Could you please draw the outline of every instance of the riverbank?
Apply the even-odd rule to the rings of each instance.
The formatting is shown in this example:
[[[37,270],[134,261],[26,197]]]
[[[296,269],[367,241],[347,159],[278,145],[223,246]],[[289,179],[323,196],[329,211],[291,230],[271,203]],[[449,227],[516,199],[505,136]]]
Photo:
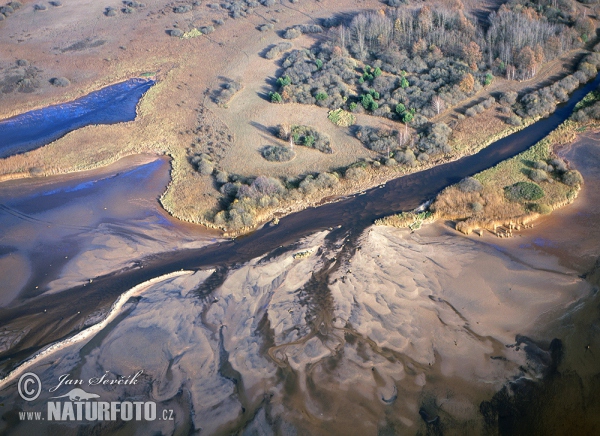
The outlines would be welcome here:
[[[500,237],[509,237],[513,235],[513,231],[530,226],[541,216],[572,203],[576,199],[584,181],[580,174],[557,156],[555,149],[577,141],[577,136],[587,131],[594,131],[600,128],[600,121],[586,115],[600,98],[598,91],[592,91],[577,104],[572,115],[546,137],[527,150],[488,169],[443,190],[428,207],[427,213],[410,212],[391,216],[378,220],[376,224],[404,228],[418,228],[424,223],[430,223],[436,220],[448,220],[454,223],[456,229],[467,235],[474,231],[481,237],[486,230]]]
[[[189,15],[179,15],[182,27],[223,19],[224,24],[215,28],[215,32],[190,39],[181,39],[168,36],[161,27],[172,12],[163,4],[147,6],[142,13],[102,18],[91,41],[102,35],[104,43],[76,45],[77,51],[66,44],[56,67],[63,76],[76,64],[82,68],[61,95],[54,88],[44,88],[31,95],[14,93],[7,96],[6,116],[20,109],[29,109],[75,97],[100,86],[146,72],[156,73],[157,83],[139,102],[136,121],[112,126],[90,126],[76,131],[41,149],[0,161],[0,181],[35,175],[54,175],[109,165],[125,156],[143,153],[171,156],[172,179],[161,199],[161,204],[171,215],[183,221],[227,230],[230,237],[250,232],[271,220],[337,198],[355,194],[405,174],[423,170],[474,153],[494,140],[518,129],[507,125],[499,114],[497,104],[473,118],[461,119],[455,110],[444,111],[432,121],[451,120],[458,134],[451,155],[439,157],[407,169],[378,165],[382,155],[367,149],[356,137],[328,122],[325,108],[296,104],[273,105],[262,95],[269,78],[277,76],[279,63],[263,57],[264,49],[282,40],[277,33],[300,22],[329,18],[333,14],[380,8],[380,2],[368,1],[352,8],[333,1],[321,1],[258,9],[243,20],[227,19],[225,9],[193,8]],[[212,141],[201,129],[209,124],[224,135],[222,140],[213,141],[224,153],[218,164],[223,171],[236,177],[250,179],[260,176],[294,179],[307,174],[340,172],[352,165],[359,166],[358,177],[337,184],[260,211],[246,224],[233,228],[214,219],[220,210],[225,196],[217,190],[213,178],[200,175],[191,163],[191,145],[201,140]],[[328,133],[335,142],[333,156],[300,147],[293,163],[267,163],[259,153],[262,146],[277,139],[264,134],[272,127],[273,120],[304,123],[308,120]],[[502,90],[524,92],[542,86],[550,79],[566,75],[585,50],[578,49],[544,64],[536,77],[518,82],[496,77],[493,83],[470,98],[467,104]],[[41,66],[49,62],[48,53],[53,50],[35,34],[19,47],[22,54]],[[243,88],[227,109],[212,101],[212,94],[228,80],[241,80]],[[395,123],[381,117],[358,114],[360,125],[394,127]],[[293,48],[306,49],[313,46],[315,39],[305,35],[291,42]],[[81,8],[74,11],[83,20],[95,20],[95,14],[101,15],[101,5],[92,5],[88,17]],[[109,32],[118,22],[123,25],[136,23],[124,37]],[[18,14],[2,25],[10,32],[17,26]],[[485,128],[471,136],[468,125],[482,122]],[[147,36],[160,33],[151,49],[147,48]],[[273,25],[275,32],[262,32],[257,29],[266,23]],[[39,14],[35,18],[40,25],[51,16]],[[198,115],[202,110],[209,114],[199,126]],[[53,10],[54,20],[65,19]],[[63,12],[73,7],[65,4]]]

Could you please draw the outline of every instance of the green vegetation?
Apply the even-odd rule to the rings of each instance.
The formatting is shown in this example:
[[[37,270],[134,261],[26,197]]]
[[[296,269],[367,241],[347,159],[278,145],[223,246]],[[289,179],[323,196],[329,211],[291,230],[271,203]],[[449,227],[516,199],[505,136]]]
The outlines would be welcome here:
[[[309,126],[299,125],[292,125],[289,133],[285,125],[280,125],[278,129],[278,138],[288,141],[290,133],[294,144],[316,149],[324,153],[333,153],[330,143],[330,139],[328,135],[324,134]]]
[[[282,103],[283,101],[282,96],[277,92],[270,92],[269,95],[270,99],[272,103]]]
[[[261,153],[264,158],[269,161],[274,162],[283,162],[292,160],[295,156],[295,152],[288,147],[277,145],[279,146],[267,146],[262,149]]]
[[[328,119],[337,126],[346,127],[356,124],[356,117],[352,114],[342,109],[337,109],[335,110],[329,111],[328,115]]]
[[[390,226],[400,228],[408,228],[413,231],[419,229],[425,223],[433,221],[434,217],[430,211],[426,211],[422,212],[404,212],[379,219],[375,221],[375,225]]]
[[[534,183],[528,182],[518,182],[510,186],[505,187],[504,191],[506,198],[512,201],[518,202],[527,201],[533,201],[541,199],[545,195],[543,189],[538,185]]]

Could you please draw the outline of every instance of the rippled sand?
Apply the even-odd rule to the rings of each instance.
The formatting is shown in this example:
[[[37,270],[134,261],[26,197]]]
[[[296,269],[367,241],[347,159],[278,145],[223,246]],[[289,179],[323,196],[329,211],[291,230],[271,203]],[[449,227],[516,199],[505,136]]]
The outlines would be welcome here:
[[[92,388],[104,401],[135,396],[160,402],[161,407],[176,409],[177,421],[137,425],[137,431],[158,430],[170,435],[174,429],[190,425],[206,434],[221,434],[242,429],[258,429],[259,434],[375,434],[386,429],[398,433],[414,433],[426,426],[425,420],[441,419],[465,430],[481,430],[484,422],[478,412],[479,404],[513,377],[540,377],[544,365],[527,358],[524,348],[516,343],[516,335],[536,335],[545,330],[544,314],[561,310],[590,292],[590,286],[573,272],[539,271],[483,243],[446,232],[442,227],[432,227],[416,234],[392,228],[372,227],[363,234],[351,252],[340,243],[326,240],[327,232],[317,233],[292,251],[276,256],[256,259],[227,272],[202,271],[155,285],[122,309],[121,315],[92,339],[60,350],[31,368],[49,387],[65,372],[83,380],[103,374],[129,374],[144,369],[143,382],[134,387],[110,389]],[[13,397],[2,399],[28,409],[45,408],[44,394],[30,406]],[[320,275],[331,270],[328,287],[319,282]],[[15,434],[31,432],[23,423]]]

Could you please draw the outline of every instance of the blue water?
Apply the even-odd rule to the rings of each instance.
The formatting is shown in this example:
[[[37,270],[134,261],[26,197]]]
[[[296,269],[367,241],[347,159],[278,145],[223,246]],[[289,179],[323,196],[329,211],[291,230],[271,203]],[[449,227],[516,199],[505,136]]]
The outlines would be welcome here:
[[[60,138],[70,132],[88,125],[103,124],[112,124],[134,120],[136,115],[136,106],[142,96],[155,82],[151,80],[136,78],[101,89],[71,102],[52,106],[18,115],[14,117],[0,121],[0,158],[4,158],[12,155],[26,152],[47,144]]]

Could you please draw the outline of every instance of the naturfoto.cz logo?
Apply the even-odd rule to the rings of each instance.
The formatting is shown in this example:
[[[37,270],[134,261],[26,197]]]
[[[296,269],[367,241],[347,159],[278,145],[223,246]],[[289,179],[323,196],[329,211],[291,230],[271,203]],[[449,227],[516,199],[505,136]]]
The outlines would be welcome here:
[[[46,416],[42,416],[42,412],[19,412],[20,420],[51,421],[137,421],[174,420],[173,410],[165,409],[158,416],[156,403],[152,401],[129,401],[111,402],[101,401],[100,395],[86,391],[78,386],[61,395],[50,397],[47,405]],[[23,400],[30,402],[36,400],[42,392],[42,383],[37,375],[29,372],[22,375],[18,382],[18,393]],[[122,377],[114,379],[108,378],[108,372],[98,378],[92,378],[87,381],[87,386],[108,385],[135,385],[143,371],[139,371],[132,376]],[[72,379],[69,374],[64,374],[59,377],[59,383],[47,390],[51,393],[56,393],[62,386],[85,385],[84,380]]]

